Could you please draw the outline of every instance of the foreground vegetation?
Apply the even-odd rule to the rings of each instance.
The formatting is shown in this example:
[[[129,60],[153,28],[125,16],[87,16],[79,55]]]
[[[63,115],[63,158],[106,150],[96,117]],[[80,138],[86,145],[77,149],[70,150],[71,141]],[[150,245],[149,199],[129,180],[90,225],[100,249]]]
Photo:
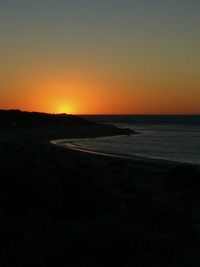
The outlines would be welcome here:
[[[0,266],[95,266],[199,266],[200,262],[199,252],[200,206],[200,180],[198,167],[194,167],[148,160],[129,160],[106,158],[62,149],[50,144],[48,138],[56,135],[54,130],[37,129],[37,133],[31,129],[15,129],[1,129],[0,138],[0,168],[1,172],[0,183]],[[48,136],[47,140],[44,136]]]

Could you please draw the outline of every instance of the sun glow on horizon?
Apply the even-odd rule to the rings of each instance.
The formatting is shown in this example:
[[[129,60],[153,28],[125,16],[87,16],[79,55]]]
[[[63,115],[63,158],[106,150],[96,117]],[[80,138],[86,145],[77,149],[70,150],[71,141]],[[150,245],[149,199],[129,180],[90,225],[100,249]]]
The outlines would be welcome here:
[[[64,100],[63,103],[58,103],[55,108],[54,111],[57,114],[64,114],[62,113],[68,114],[72,114],[77,113],[76,110],[75,106],[71,103],[67,103],[67,100],[65,104]]]

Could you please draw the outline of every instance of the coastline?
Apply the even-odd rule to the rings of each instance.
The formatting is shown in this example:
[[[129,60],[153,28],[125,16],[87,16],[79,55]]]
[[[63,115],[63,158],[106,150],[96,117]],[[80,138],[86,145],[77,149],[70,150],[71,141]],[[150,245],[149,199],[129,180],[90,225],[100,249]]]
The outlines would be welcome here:
[[[182,260],[187,261],[188,254],[200,263],[199,253],[194,254],[191,250],[191,245],[197,252],[199,248],[199,209],[200,205],[199,194],[200,185],[196,184],[196,175],[193,169],[186,169],[176,163],[159,160],[141,158],[131,160],[97,155],[53,145],[50,141],[59,138],[89,138],[101,136],[115,136],[119,130],[111,131],[99,130],[99,127],[78,127],[47,129],[9,129],[1,131],[0,152],[1,159],[0,163],[2,178],[0,182],[1,211],[2,215],[3,235],[9,246],[2,245],[5,251],[4,260],[14,259],[13,265],[19,253],[22,258],[27,255],[35,256],[35,250],[51,266],[50,260],[53,252],[56,260],[56,264],[65,261],[70,266],[80,266],[86,259],[90,266],[99,266],[99,256],[106,265],[108,261],[116,266],[132,266],[132,257],[133,255],[137,266],[168,266],[168,262],[173,260],[176,266]],[[69,253],[65,254],[67,246]],[[118,254],[121,260],[119,265]],[[37,263],[40,264],[40,257]]]
[[[70,139],[57,139],[59,140],[54,140],[50,141],[51,144],[68,149],[80,152],[82,152],[93,155],[108,157],[115,158],[119,158],[123,159],[132,160],[133,158],[127,156],[111,154],[112,153],[108,153],[101,151],[89,150],[91,149],[84,148],[71,141]],[[82,139],[76,139],[79,140],[84,140]]]
[[[116,159],[121,159],[135,161],[140,161],[144,162],[145,161],[151,163],[162,163],[173,166],[184,165],[190,165],[195,167],[200,168],[200,165],[195,163],[189,162],[180,161],[176,160],[172,160],[155,157],[141,156],[136,154],[130,156],[126,154],[118,154],[110,153],[106,151],[102,150],[95,150],[84,147],[76,143],[78,141],[82,141],[90,139],[95,139],[111,137],[124,136],[122,135],[112,135],[110,136],[102,136],[79,138],[73,138],[73,137],[65,139],[58,139],[49,141],[52,145],[69,150],[73,151],[80,152],[91,155],[98,156],[106,157]]]

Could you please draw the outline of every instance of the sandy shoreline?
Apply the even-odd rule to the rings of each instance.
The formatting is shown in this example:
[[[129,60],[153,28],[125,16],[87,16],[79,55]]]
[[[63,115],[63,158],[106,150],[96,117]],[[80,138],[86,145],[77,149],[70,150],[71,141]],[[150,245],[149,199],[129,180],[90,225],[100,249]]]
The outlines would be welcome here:
[[[67,127],[50,125],[46,126],[41,125],[28,127],[4,127],[0,132],[0,159],[1,176],[0,183],[1,247],[0,266],[59,266],[63,264],[67,266],[137,266],[152,266],[157,267],[181,266],[185,265],[200,266],[199,246],[200,240],[199,228],[200,222],[199,214],[200,204],[200,182],[199,169],[157,159],[134,158],[130,160],[118,158],[111,156],[94,154],[90,152],[86,153],[76,140],[129,134],[130,131],[107,126],[93,125],[76,125]],[[68,138],[71,148],[61,147],[63,140]],[[59,140],[61,145],[55,145]]]
[[[166,159],[141,156],[135,154],[130,156],[125,154],[115,154],[111,153],[101,150],[95,150],[84,147],[78,144],[77,143],[77,142],[91,139],[99,139],[103,138],[112,137],[113,136],[103,136],[97,137],[99,136],[93,137],[88,137],[90,136],[83,138],[76,138],[58,139],[52,140],[49,142],[53,145],[67,149],[74,151],[80,152],[92,155],[107,157],[115,159],[120,159],[136,161],[145,161],[150,163],[151,162],[164,163],[172,165],[190,165],[195,166],[199,168],[200,164],[191,163],[180,161],[170,160]],[[120,135],[112,135],[115,136],[122,136]]]
[[[85,148],[81,147],[81,146],[76,144],[71,141],[73,140],[67,139],[61,139],[59,140],[54,140],[50,141],[51,144],[62,147],[72,150],[73,150],[86,153],[91,154],[102,156],[108,157],[115,158],[127,159],[132,160],[133,158],[127,156],[119,155],[112,154],[99,151],[92,150]],[[84,140],[82,139],[77,139],[76,141],[80,140]]]
[[[141,158],[128,160],[105,155],[82,151],[82,147],[76,145],[76,139],[82,139],[94,137],[98,133],[105,137],[106,131],[99,132],[98,128],[94,127],[91,135],[88,127],[72,127],[63,131],[63,129],[14,129],[2,131],[0,141],[1,145],[0,156],[1,177],[0,182],[2,239],[7,241],[2,243],[2,248],[7,254],[7,260],[18,258],[19,252],[26,257],[31,257],[31,263],[37,252],[43,257],[48,267],[52,256],[56,259],[55,264],[65,261],[70,266],[81,266],[84,259],[91,259],[91,250],[95,260],[87,266],[99,266],[98,261],[100,255],[103,261],[119,266],[132,266],[132,262],[125,259],[131,259],[134,250],[137,256],[136,266],[161,266],[168,267],[168,263],[173,261],[175,266],[191,257],[199,264],[199,209],[200,205],[199,192],[200,187],[198,170],[181,166],[177,167],[177,163],[169,163],[163,160],[158,160]],[[61,147],[64,138],[69,138],[70,147]],[[123,261],[118,265],[118,253]],[[37,267],[41,262],[41,257],[38,258]],[[67,248],[70,253],[65,253]],[[60,142],[59,146],[54,143]]]

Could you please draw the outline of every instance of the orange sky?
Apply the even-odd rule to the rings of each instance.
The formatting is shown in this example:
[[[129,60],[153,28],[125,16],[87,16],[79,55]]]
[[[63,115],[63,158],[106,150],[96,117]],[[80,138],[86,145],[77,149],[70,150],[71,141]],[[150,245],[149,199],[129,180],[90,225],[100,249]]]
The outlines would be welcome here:
[[[43,4],[38,0],[33,1],[18,0],[18,3],[0,3],[0,17],[1,43],[0,54],[1,58],[0,67],[0,109],[17,109],[56,113],[91,114],[200,114],[200,49],[200,38],[199,31],[200,17],[198,13],[200,6],[199,2],[192,0],[188,2],[177,0],[167,2],[163,1],[123,1],[109,0],[95,1],[75,1],[70,4],[64,1],[55,1],[51,0]]]
[[[106,75],[98,70],[97,74],[91,70],[85,74],[83,69],[82,74],[74,72],[63,73],[62,75],[55,72],[50,72],[40,71],[40,75],[30,74],[26,73],[26,78],[20,79],[15,77],[14,81],[4,83],[1,98],[0,108],[11,109],[20,109],[30,111],[38,111],[54,113],[87,114],[200,114],[200,91],[197,82],[188,80],[185,84],[177,77],[172,78],[172,76],[163,78],[159,76],[159,79],[152,75],[152,77],[144,76],[145,80],[142,76],[120,75]]]

